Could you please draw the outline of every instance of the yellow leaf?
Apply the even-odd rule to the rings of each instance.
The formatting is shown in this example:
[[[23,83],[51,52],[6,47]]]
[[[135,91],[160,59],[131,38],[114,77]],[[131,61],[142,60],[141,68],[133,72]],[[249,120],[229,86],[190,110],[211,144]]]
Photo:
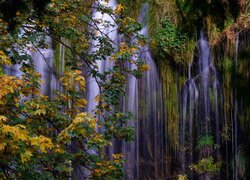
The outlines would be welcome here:
[[[0,65],[11,65],[12,64],[10,59],[4,52],[0,50]]]
[[[131,50],[132,52],[136,52],[138,49],[136,47],[132,47]]]
[[[80,99],[76,101],[76,105],[79,107],[85,107],[85,106],[87,103],[88,102],[84,99]]]
[[[30,139],[30,141],[32,146],[36,146],[37,147],[42,151],[40,152],[46,152],[48,148],[49,149],[52,149],[53,147],[53,145],[51,139],[48,138],[43,136],[37,136]]]
[[[16,125],[22,129],[26,129],[26,126],[20,124]]]
[[[31,151],[28,150],[26,151],[19,156],[21,156],[21,160],[23,164],[24,163],[30,160],[31,156],[33,156]]]
[[[99,102],[101,100],[101,96],[99,95],[97,95],[94,99],[95,102]]]
[[[124,7],[120,4],[118,4],[116,9],[115,12],[117,14],[119,14],[123,11]]]
[[[144,72],[149,70],[150,68],[151,67],[147,64],[143,64],[139,69],[139,70]]]
[[[16,13],[16,16],[20,16],[21,14],[20,10],[19,12],[18,10]]]
[[[6,143],[2,142],[0,145],[0,151],[3,151],[5,149]]]
[[[6,116],[0,115],[0,123],[7,121],[7,118],[5,117]]]
[[[47,112],[43,109],[39,109],[35,111],[34,114],[35,115],[45,115],[46,113]]]
[[[53,152],[60,153],[64,153],[65,152],[58,144],[53,150],[55,151]]]

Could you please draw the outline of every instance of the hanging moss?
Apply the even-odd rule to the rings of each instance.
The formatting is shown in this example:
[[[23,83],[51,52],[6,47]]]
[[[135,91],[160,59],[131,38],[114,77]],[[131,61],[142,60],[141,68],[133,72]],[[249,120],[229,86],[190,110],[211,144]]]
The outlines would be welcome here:
[[[165,19],[167,19],[171,22],[176,25],[178,22],[179,15],[175,0],[149,0],[150,9],[149,16],[149,33],[150,37],[153,37],[154,35],[161,26],[161,21]]]
[[[163,84],[163,95],[165,111],[167,116],[166,122],[167,136],[169,139],[170,144],[172,149],[177,150],[175,149],[179,149],[179,121],[180,117],[179,116],[178,95],[178,84],[176,81],[175,73],[171,67],[167,62],[168,61],[163,61],[165,62],[162,62],[160,67],[161,67],[160,71],[161,73]]]

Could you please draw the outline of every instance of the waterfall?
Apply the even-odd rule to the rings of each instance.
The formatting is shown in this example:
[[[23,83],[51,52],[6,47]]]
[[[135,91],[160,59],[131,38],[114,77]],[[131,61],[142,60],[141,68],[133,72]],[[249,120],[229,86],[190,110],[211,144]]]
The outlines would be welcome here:
[[[29,54],[30,54],[37,72],[39,72],[41,75],[41,79],[44,83],[45,84],[41,84],[41,89],[43,94],[50,97],[52,96],[54,89],[55,91],[57,87],[55,87],[56,83],[56,79],[54,74],[53,73],[53,60],[54,56],[53,53],[54,53],[52,48],[51,45],[51,40],[48,36],[47,39],[46,43],[48,46],[48,48],[40,49],[38,49],[34,52],[29,52]]]
[[[22,72],[20,70],[20,66],[17,64],[9,66],[7,65],[3,67],[5,68],[3,68],[6,74],[13,76],[20,77],[22,76]]]
[[[56,89],[55,85],[57,80],[53,72],[53,62],[54,54],[53,50],[51,46],[51,40],[48,36],[45,43],[49,46],[46,48],[39,48],[32,46],[34,45],[28,45],[30,46],[32,50],[27,49],[27,54],[31,56],[33,63],[34,67],[39,74],[41,75],[41,80],[45,83],[40,84],[42,94],[51,97],[53,93],[54,92],[52,91]],[[20,70],[20,66],[19,64],[15,64],[11,66],[5,66],[4,69],[7,74],[21,78],[22,74]]]
[[[208,43],[203,32],[201,32],[200,36],[201,36],[199,41],[198,42],[199,60],[199,74],[200,74],[202,79],[201,82],[203,90],[204,108],[205,129],[206,134],[208,134],[209,126],[210,114],[209,97],[209,86],[208,88],[210,77],[210,63],[211,59],[210,54],[210,48]]]
[[[135,124],[131,123],[136,127],[135,137],[135,141],[131,143],[124,143],[123,150],[124,156],[128,158],[125,167],[126,179],[164,179],[166,176],[166,140],[164,127],[165,125],[163,116],[162,91],[161,82],[157,68],[148,45],[141,47],[138,55],[144,62],[150,66],[150,70],[143,74],[142,79],[136,79],[133,75],[128,75],[128,87],[127,91],[128,93],[126,106],[125,110],[132,112],[136,120]],[[36,70],[41,74],[41,79],[45,82],[41,85],[42,93],[51,97],[53,89],[57,89],[56,78],[53,74],[53,49],[50,47],[51,41],[48,37],[47,42],[49,45],[47,49],[38,49],[28,52],[32,59]],[[114,21],[108,14],[99,12],[97,9],[93,13],[93,19],[101,23],[97,23],[97,28],[101,31],[97,34],[100,38],[104,34],[115,43],[119,39]],[[88,104],[86,110],[94,115],[96,114],[93,112],[97,105],[94,99],[100,92],[96,77],[88,76],[87,81],[87,88],[86,86]],[[108,61],[109,56],[104,59],[95,59],[96,61],[92,68],[96,68],[99,73],[103,73],[113,67],[112,62]],[[142,7],[139,19],[143,26],[143,28],[140,33],[148,38],[148,29],[146,20],[148,15],[148,5],[146,4]],[[116,0],[98,0],[96,4],[114,9],[116,8]],[[14,66],[5,68],[6,73],[20,77],[21,73],[18,64]],[[98,40],[92,40],[91,45],[90,54],[98,53],[99,47]],[[85,177],[82,173],[83,168],[75,169],[75,171],[77,178],[82,179]],[[60,46],[60,54],[64,62],[64,51]],[[136,68],[135,65],[130,64],[131,69]],[[107,26],[108,21],[111,25]]]
[[[166,178],[166,147],[165,139],[163,111],[162,98],[162,92],[161,81],[159,77],[159,74],[148,45],[141,47],[138,56],[141,59],[150,66],[150,70],[143,74],[142,78],[138,80],[131,76],[129,76],[128,85],[128,94],[127,109],[132,112],[136,119],[135,128],[136,126],[135,141],[124,146],[124,153],[127,160],[125,167],[126,179],[162,179]],[[140,33],[148,38],[148,28],[147,24],[148,8],[148,4],[144,4],[141,9],[139,19],[139,21],[142,25],[142,29]],[[135,68],[132,65],[131,69]]]
[[[94,20],[102,23],[97,23],[96,25],[100,32],[96,32],[100,37],[104,35],[103,34],[107,35],[107,36],[111,41],[116,42],[117,38],[117,28],[114,24],[114,20],[109,14],[100,12],[96,9],[93,13],[93,20]],[[88,99],[87,111],[93,113],[93,111],[97,105],[97,102],[94,101],[94,99],[100,92],[100,90],[97,82],[95,78],[95,77],[90,76],[87,80],[87,101]],[[112,62],[108,61],[108,57],[106,57],[106,60],[97,60],[95,65],[97,66],[99,72],[102,73],[112,67]],[[114,0],[107,1],[105,0],[99,0],[96,2],[96,6],[100,5],[114,9],[116,8],[116,1]],[[90,51],[91,53],[95,53],[99,49],[98,44],[99,40],[93,40],[91,46],[92,47]],[[104,24],[106,23],[111,23],[108,25]]]
[[[36,21],[36,17],[27,19],[34,21],[34,31],[26,32],[24,40],[20,41],[27,49],[18,49],[18,45],[13,45],[21,55],[29,55],[33,61],[34,69],[39,73],[44,84],[40,83],[42,94],[53,100],[53,91],[63,89],[54,72],[56,62],[60,65],[58,75],[63,75],[69,59],[74,56],[74,65],[78,58],[86,62],[88,67],[82,71],[86,78],[86,94],[82,94],[89,102],[84,110],[91,114],[99,123],[96,130],[106,137],[104,126],[108,128],[109,119],[104,123],[102,116],[95,112],[98,103],[95,99],[101,93],[100,82],[104,82],[102,88],[114,94],[106,85],[113,72],[117,72],[113,67],[121,66],[125,68],[117,73],[124,73],[127,81],[124,97],[120,97],[120,104],[114,107],[104,106],[108,110],[101,115],[109,115],[109,111],[131,112],[133,118],[128,124],[135,127],[134,141],[126,142],[113,138],[109,146],[103,150],[105,157],[112,159],[112,153],[123,153],[125,160],[123,167],[125,175],[124,179],[132,180],[149,179],[188,179],[192,180],[223,179],[247,179],[250,175],[247,171],[250,165],[248,148],[250,144],[249,140],[250,118],[250,100],[249,90],[250,72],[249,24],[245,23],[248,16],[241,13],[237,19],[227,18],[230,13],[229,4],[225,3],[223,21],[225,28],[220,27],[213,23],[214,19],[201,12],[200,17],[207,28],[214,31],[209,33],[213,47],[209,43],[207,35],[204,31],[198,33],[194,58],[188,63],[175,55],[179,52],[184,58],[193,48],[193,38],[190,31],[181,38],[177,17],[180,12],[164,12],[174,6],[181,9],[182,15],[186,16],[185,4],[171,2],[147,1],[131,1],[131,6],[143,3],[137,20],[142,24],[141,35],[150,40],[148,25],[149,6],[146,2],[152,3],[152,13],[157,22],[159,17],[155,11],[155,7],[164,6],[161,19],[169,18],[173,27],[163,29],[164,33],[155,36],[164,40],[162,43],[155,40],[154,46],[157,50],[157,62],[150,50],[149,45],[141,45],[137,54],[132,57],[132,61],[141,60],[151,68],[138,79],[128,72],[126,68],[133,72],[140,65],[118,60],[114,61],[107,54],[118,52],[117,44],[127,44],[129,40],[118,33],[118,24],[133,21],[125,14],[127,8],[116,4],[124,1],[108,0],[94,0],[93,8],[85,7],[78,10],[85,11],[79,14],[74,11],[65,14],[77,19],[74,24],[67,20],[63,23],[57,22],[61,14],[54,19],[49,19],[45,15],[45,21]],[[47,28],[49,33],[53,33],[59,45],[59,61],[54,60],[54,53],[51,45],[53,40],[46,36],[47,48],[36,48],[35,41],[36,33]],[[74,171],[69,173],[69,179],[86,179],[91,172],[77,158],[71,161],[65,161],[64,167],[68,162]],[[72,105],[70,100],[66,109],[62,103],[51,120],[59,123],[59,128],[53,126],[52,132],[64,130],[65,121],[74,117],[61,112],[62,107],[71,113]],[[21,78],[23,74],[20,70],[22,63],[3,67],[6,74]],[[87,142],[86,147],[91,148],[95,146],[94,150],[86,150],[91,156],[86,156],[88,165],[94,159],[93,155],[99,155],[99,147]],[[48,13],[68,11],[67,4],[57,4],[53,3],[48,5],[53,12],[48,9]],[[77,153],[74,157],[78,157],[78,151],[86,145],[76,144],[73,139],[69,146],[68,152]],[[22,105],[23,99],[17,109],[19,114],[17,123],[27,117],[20,110],[28,108],[27,104]],[[175,40],[164,43],[165,31],[170,34],[167,30],[176,32]],[[72,42],[81,36],[84,40],[83,46],[71,46],[70,40],[72,36]],[[18,25],[26,19],[26,14],[22,12],[20,18],[14,19]],[[52,170],[56,175],[61,172],[60,167],[55,166],[55,170],[49,167],[42,170]],[[82,26],[80,33],[74,34],[70,26],[77,27]],[[8,170],[7,165],[2,164],[2,172],[12,173],[12,169]],[[167,67],[162,68],[162,80],[159,73],[157,63]],[[87,56],[85,51],[77,51],[84,46],[89,44]],[[77,133],[73,130],[67,134],[74,139]],[[161,57],[161,51],[166,51],[168,47],[172,48],[168,53]],[[65,22],[68,27],[62,33],[61,27]],[[18,168],[19,163],[12,163],[13,169]],[[114,128],[121,127],[125,123],[116,121],[120,124]],[[115,11],[115,15],[109,15],[111,9]],[[57,101],[50,106],[54,107],[61,101]],[[160,24],[155,31],[161,32]],[[52,141],[57,138],[53,132]],[[23,44],[31,39],[31,44]],[[93,137],[84,137],[86,141]],[[135,25],[131,28],[137,29],[139,27]],[[133,9],[126,7],[135,14]],[[93,11],[89,17],[90,8]],[[13,11],[19,16],[20,12]],[[118,21],[117,16],[123,17]],[[45,28],[46,24],[52,27]],[[211,54],[213,49],[216,54]],[[69,37],[66,41],[63,37]],[[133,41],[139,41],[135,37]],[[32,111],[26,115],[32,115]],[[83,20],[84,24],[78,23]],[[39,164],[37,168],[40,173]],[[34,34],[34,37],[27,37]],[[222,56],[220,60],[217,56]],[[59,113],[63,115],[57,117]],[[51,123],[47,123],[48,128]],[[80,157],[85,157],[79,153]],[[122,12],[119,16],[118,11]],[[124,31],[121,27],[120,32]]]
[[[135,133],[134,138],[134,142],[128,143],[123,142],[123,146],[122,151],[125,157],[126,161],[124,165],[125,175],[125,179],[138,179],[139,168],[138,163],[139,165],[139,153],[138,153],[140,142],[139,144],[138,137],[138,130],[136,130]],[[124,101],[123,108],[124,111],[127,111],[132,113],[134,118],[136,121],[131,121],[129,125],[134,127],[137,129],[139,128],[138,115],[138,100],[139,102],[138,94],[139,96],[138,87],[138,80],[133,75],[129,74],[127,78],[128,79],[127,96]],[[128,63],[128,67],[131,71],[132,70],[136,69],[136,65]],[[138,57],[134,57],[135,60]]]
[[[117,27],[113,18],[107,13],[105,13],[98,11],[98,6],[102,6],[107,8],[111,8],[114,10],[116,7],[116,1],[114,0],[108,0],[110,1],[102,0],[97,0],[94,5],[94,10],[92,16],[93,18],[92,25],[95,26],[95,31],[97,37],[91,42],[90,54],[97,54],[100,47],[99,42],[100,42],[99,38],[105,37],[112,41],[114,43],[116,43],[118,37],[117,34]],[[87,72],[86,85],[86,94],[87,92],[86,98],[88,102],[87,106],[86,107],[86,111],[90,113],[94,116],[97,116],[94,111],[95,110],[98,103],[95,99],[100,93],[100,88],[98,82],[98,77],[94,77],[92,73],[93,72]],[[93,69],[100,73],[105,73],[103,72],[107,71],[112,68],[113,64],[109,59],[108,61],[109,57],[105,57],[104,59],[100,58],[99,59],[97,58],[93,60],[95,61],[91,67]],[[90,174],[89,170],[88,170],[83,167],[76,167],[75,170],[76,175],[78,179],[84,179]],[[109,154],[111,158],[112,157],[110,153],[108,152],[113,149],[112,148],[108,148],[108,150],[107,154]],[[92,151],[88,153],[92,153],[94,154],[97,152],[93,151]],[[114,46],[114,44],[111,45]]]
[[[193,172],[191,172],[189,166],[196,162],[198,160],[204,157],[209,156],[213,156],[213,152],[208,152],[205,156],[201,149],[200,153],[194,156],[196,149],[193,145],[197,144],[198,140],[203,137],[207,138],[211,136],[214,138],[216,144],[219,146],[221,145],[220,135],[219,108],[218,93],[219,83],[216,69],[212,63],[212,60],[210,47],[204,32],[200,32],[200,38],[197,42],[198,57],[197,68],[198,70],[196,75],[192,77],[192,73],[191,68],[195,67],[196,63],[189,64],[188,79],[185,83],[181,94],[181,107],[182,115],[180,127],[181,128],[180,141],[180,155],[179,159],[181,164],[180,171],[182,175],[188,172],[189,178],[193,180]],[[220,153],[219,149],[216,150],[215,161],[220,160]],[[203,178],[207,178],[205,175]]]
[[[232,123],[232,129],[233,127],[232,134],[232,149],[233,165],[233,178],[234,180],[238,180],[238,165],[237,161],[238,155],[238,106],[237,93],[237,89],[235,89],[234,96],[234,111]],[[235,62],[236,70],[237,72],[238,60],[239,42],[239,32],[236,33],[235,51]],[[237,82],[237,79],[236,80]]]

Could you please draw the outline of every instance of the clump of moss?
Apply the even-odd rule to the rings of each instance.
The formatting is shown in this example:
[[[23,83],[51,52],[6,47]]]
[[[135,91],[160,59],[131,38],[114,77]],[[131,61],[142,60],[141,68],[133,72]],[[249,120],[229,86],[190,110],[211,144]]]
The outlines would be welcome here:
[[[195,47],[195,43],[190,43],[189,39],[188,34],[184,32],[171,22],[169,20],[165,19],[162,23],[162,27],[159,29],[154,38],[154,40],[156,43],[157,48],[159,52],[159,56],[163,59],[169,58],[170,56],[172,60],[173,58],[175,62],[185,64],[187,61],[187,53],[189,52],[193,52],[193,51]],[[189,61],[192,57],[190,57]]]

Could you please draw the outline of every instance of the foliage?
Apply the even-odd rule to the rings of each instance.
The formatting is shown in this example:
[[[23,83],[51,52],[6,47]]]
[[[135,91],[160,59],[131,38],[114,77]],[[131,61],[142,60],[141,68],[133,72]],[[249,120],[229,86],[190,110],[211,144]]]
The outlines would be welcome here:
[[[214,162],[214,161],[213,157],[210,156],[206,158],[203,158],[196,164],[191,165],[191,169],[192,169],[199,174],[209,173],[209,174],[213,175],[215,174],[220,170],[221,166],[221,162]]]
[[[175,24],[179,23],[178,22],[179,14],[178,9],[176,5],[176,1],[174,0],[150,0],[148,1],[150,9],[149,10],[149,33],[150,37],[153,37],[154,35],[158,30],[161,26],[161,22],[165,19],[167,19]]]
[[[240,1],[234,0],[222,0],[208,1],[210,0],[202,1],[197,0],[185,1],[177,0],[176,2],[180,13],[182,18],[182,21],[185,22],[185,29],[190,32],[189,33],[193,34],[192,30],[197,29],[204,28],[208,27],[205,21],[207,17],[211,17],[212,21],[217,27],[222,28],[223,28],[225,22],[228,17],[232,17],[235,21],[239,15],[241,6],[240,5]]]
[[[76,170],[80,169],[88,172],[84,178],[100,179],[120,179],[123,174],[122,169],[123,157],[118,153],[108,157],[105,153],[105,148],[112,146],[111,140],[115,139],[124,140],[131,140],[133,136],[133,128],[127,124],[132,118],[130,113],[122,113],[116,108],[125,92],[126,84],[126,74],[131,73],[137,77],[141,76],[142,72],[148,70],[149,66],[145,64],[143,60],[131,60],[138,52],[139,44],[144,45],[145,39],[136,32],[142,27],[136,21],[125,14],[124,7],[119,3],[115,9],[97,3],[95,7],[98,11],[109,16],[115,22],[107,21],[103,22],[102,19],[94,19],[90,12],[92,12],[92,2],[88,2],[88,7],[85,1],[71,0],[53,0],[45,7],[44,12],[38,16],[33,6],[29,6],[30,10],[26,11],[16,11],[14,18],[17,23],[9,31],[9,22],[0,14],[0,57],[1,67],[4,65],[17,64],[21,67],[22,77],[18,77],[7,75],[1,69],[0,74],[1,87],[0,92],[0,139],[1,143],[0,150],[0,178],[11,179],[63,179],[74,178],[77,174]],[[41,75],[36,72],[29,52],[34,51],[39,53],[40,49],[49,47],[46,38],[50,38],[54,44],[58,44],[66,49],[64,53],[68,61],[64,61],[58,57],[57,63],[66,66],[60,73],[53,72],[56,77],[60,87],[53,95],[53,100],[41,93]],[[98,104],[92,115],[84,111],[87,102],[84,97],[86,83],[81,69],[95,79],[100,89],[100,94],[94,99]],[[108,28],[117,28],[124,38],[124,42],[119,43],[112,40],[100,30],[100,26]],[[100,61],[109,61],[113,62],[113,67],[102,72],[96,64]],[[95,41],[95,50],[90,52],[90,43]],[[129,63],[134,64],[136,68],[131,70],[125,65]]]
[[[221,162],[216,162],[213,157],[212,154],[215,149],[218,148],[218,145],[214,144],[214,140],[212,135],[206,135],[204,136],[203,136],[198,139],[197,146],[196,146],[200,152],[202,156],[202,157],[196,164],[192,164],[190,167],[192,171],[193,170],[200,175],[208,173],[209,175],[213,175],[220,171],[222,164]]]
[[[182,175],[181,173],[179,176],[178,174],[178,180],[187,180],[188,179],[186,174]]]
[[[1,75],[0,80],[3,85],[0,92],[0,115],[1,122],[0,131],[0,139],[2,143],[0,148],[1,164],[2,172],[1,170],[0,177],[11,178],[17,177],[22,178],[32,177],[36,179],[45,178],[54,179],[67,177],[72,170],[71,163],[76,160],[83,166],[93,172],[92,177],[108,177],[111,175],[117,177],[122,176],[121,168],[122,156],[113,154],[113,160],[109,161],[104,152],[103,147],[109,145],[109,141],[105,139],[103,135],[98,132],[96,119],[88,113],[81,113],[79,109],[86,105],[86,101],[81,98],[80,91],[84,90],[85,86],[85,80],[80,74],[81,72],[77,70],[67,73],[61,79],[65,92],[57,92],[56,96],[54,101],[50,101],[47,97],[42,95],[39,86],[39,75],[31,69],[25,69],[25,73],[21,79],[13,76]],[[70,149],[77,147],[78,150],[74,153]],[[68,103],[75,104],[69,108]],[[97,153],[90,153],[91,151]]]
[[[198,139],[197,148],[201,148],[207,146],[213,146],[214,144],[214,140],[212,135],[207,135],[203,136]]]
[[[45,0],[41,1],[37,0],[14,0],[10,1],[8,0],[4,0],[0,2],[0,15],[3,20],[8,23],[8,30],[11,31],[12,31],[23,22],[18,18],[16,18],[17,15],[21,13],[25,14],[29,14],[31,12],[29,11],[34,11],[35,14],[40,15],[45,12],[44,11],[46,6],[50,1],[51,0]]]
[[[200,151],[203,156],[210,156],[213,152],[214,150],[219,148],[219,146],[218,145],[214,143],[214,140],[212,135],[206,135],[204,136],[203,136],[198,139],[197,146],[196,146],[199,151]]]
[[[163,58],[169,57],[173,57],[176,62],[177,62],[182,60],[182,55],[184,54],[187,49],[188,38],[187,34],[182,31],[175,25],[168,20],[164,20],[162,23],[162,27],[157,33],[154,39],[155,39],[157,45],[160,50],[160,56]]]

